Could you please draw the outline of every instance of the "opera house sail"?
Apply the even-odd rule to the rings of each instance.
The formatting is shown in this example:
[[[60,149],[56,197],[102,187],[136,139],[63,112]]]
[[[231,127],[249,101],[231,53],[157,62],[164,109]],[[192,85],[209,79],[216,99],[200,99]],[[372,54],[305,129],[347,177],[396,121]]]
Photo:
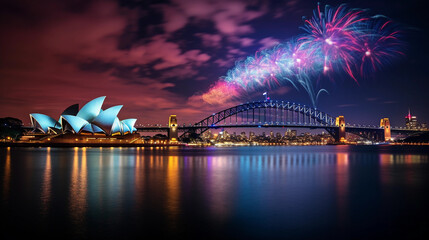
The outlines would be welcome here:
[[[79,105],[77,104],[72,105],[65,109],[58,119],[58,121],[47,115],[39,113],[31,113],[30,116],[31,123],[34,131],[46,134],[63,134],[67,133],[78,134],[102,134],[107,136],[120,135],[125,135],[134,133],[138,130],[134,126],[137,119],[129,119],[119,120],[118,115],[123,106],[121,105],[111,107],[103,111],[102,106],[106,97],[102,96],[94,99],[87,103],[79,110]]]

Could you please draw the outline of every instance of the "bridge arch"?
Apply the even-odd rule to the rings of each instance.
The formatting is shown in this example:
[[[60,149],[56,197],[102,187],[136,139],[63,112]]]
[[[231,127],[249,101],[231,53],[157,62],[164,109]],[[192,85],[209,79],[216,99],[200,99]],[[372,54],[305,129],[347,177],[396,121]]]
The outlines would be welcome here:
[[[232,117],[235,117],[237,124],[239,115],[241,114],[240,120],[249,124],[258,124],[262,125],[269,124],[272,126],[288,123],[289,124],[295,124],[298,126],[323,126],[327,128],[335,127],[336,119],[333,117],[315,108],[291,102],[269,100],[265,101],[258,101],[245,103],[214,113],[198,122],[193,125],[194,129],[190,129],[180,136],[183,137],[191,133],[201,134],[211,128],[216,127],[218,123],[225,122],[229,117],[230,123]]]

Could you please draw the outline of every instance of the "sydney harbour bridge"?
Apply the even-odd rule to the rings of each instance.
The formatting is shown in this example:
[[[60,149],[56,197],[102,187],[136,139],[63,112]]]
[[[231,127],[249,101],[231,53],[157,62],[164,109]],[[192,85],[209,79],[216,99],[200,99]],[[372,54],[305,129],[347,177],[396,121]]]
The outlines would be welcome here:
[[[389,118],[382,118],[379,125],[366,125],[346,124],[344,116],[334,117],[316,108],[311,107],[291,102],[268,100],[245,103],[214,113],[192,125],[178,125],[177,120],[175,115],[170,116],[169,126],[158,126],[138,127],[137,130],[141,132],[167,132],[170,139],[182,139],[191,136],[197,136],[210,129],[229,128],[282,128],[286,127],[293,128],[324,129],[332,135],[337,143],[344,140],[346,132],[354,134],[369,140],[378,141],[387,141],[391,140],[391,134],[411,135],[429,131],[426,129],[410,129],[394,127],[391,128]]]

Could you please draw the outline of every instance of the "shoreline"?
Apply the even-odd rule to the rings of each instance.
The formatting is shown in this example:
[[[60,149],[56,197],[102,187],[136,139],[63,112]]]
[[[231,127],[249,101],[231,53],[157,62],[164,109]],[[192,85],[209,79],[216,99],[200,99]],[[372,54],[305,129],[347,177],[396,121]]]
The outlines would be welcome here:
[[[239,145],[212,145],[196,144],[176,143],[166,144],[132,143],[54,143],[50,142],[38,143],[6,142],[0,142],[0,148],[5,147],[55,147],[62,148],[85,147],[167,147],[171,146],[184,147],[211,147],[209,146],[218,147],[230,147],[235,146],[239,147],[248,146],[321,146],[323,145],[286,145],[282,144],[262,145],[251,145],[247,144]],[[327,144],[323,146],[381,146],[396,146],[400,145],[407,146],[429,146],[429,143],[399,143],[377,144],[348,144],[341,143],[337,144]]]
[[[84,147],[155,147],[178,146],[186,146],[186,144],[179,144],[181,143],[173,144],[156,144],[134,143],[21,143],[5,142],[7,143],[2,142],[1,144],[0,142],[0,147],[57,147],[61,148]]]

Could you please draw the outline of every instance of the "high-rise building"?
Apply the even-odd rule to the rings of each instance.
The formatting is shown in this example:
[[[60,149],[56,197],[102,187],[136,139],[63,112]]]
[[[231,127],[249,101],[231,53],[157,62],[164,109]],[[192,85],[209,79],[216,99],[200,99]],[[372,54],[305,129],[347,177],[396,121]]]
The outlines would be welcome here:
[[[249,140],[253,140],[255,137],[255,133],[254,132],[250,132],[249,135]]]
[[[245,132],[241,132],[241,134],[240,135],[242,140],[246,140],[247,138],[246,137],[246,133]]]
[[[289,129],[288,128],[285,132],[284,136],[286,137],[290,136],[291,130]]]
[[[229,140],[230,138],[230,134],[225,130],[223,133],[225,139]]]
[[[285,137],[296,137],[297,135],[297,130],[295,130],[287,129],[285,132]]]
[[[416,116],[412,116],[410,112],[410,109],[409,112],[407,116],[405,118],[405,123],[406,127],[410,129],[414,129],[418,127],[417,117]]]
[[[207,130],[209,131],[204,132],[202,135],[203,138],[208,139],[213,139],[213,132],[212,134],[211,130]]]

